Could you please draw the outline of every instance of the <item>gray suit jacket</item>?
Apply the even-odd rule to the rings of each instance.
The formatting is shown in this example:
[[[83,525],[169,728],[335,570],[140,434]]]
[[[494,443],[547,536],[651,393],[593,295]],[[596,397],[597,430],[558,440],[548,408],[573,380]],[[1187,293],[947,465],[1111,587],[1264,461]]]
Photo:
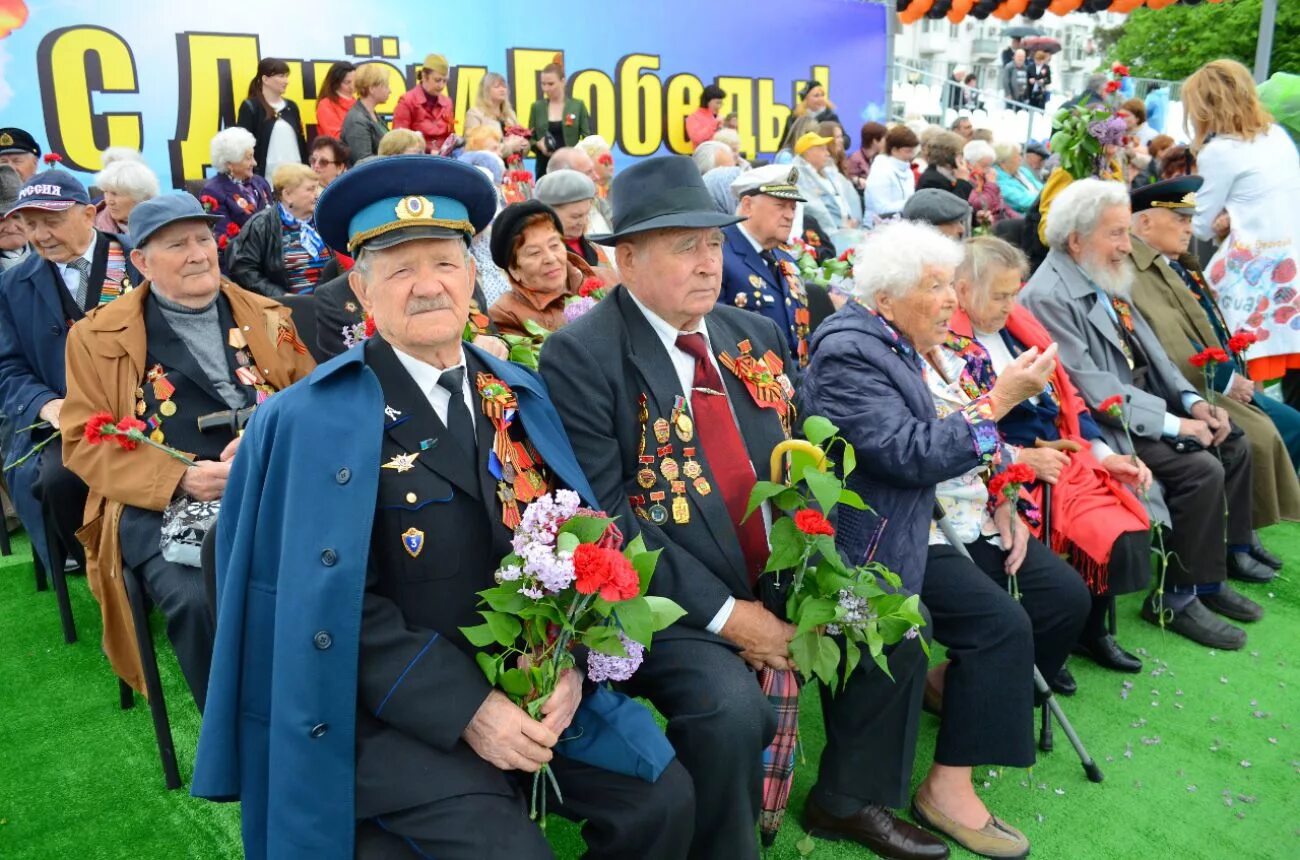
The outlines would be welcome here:
[[[1148,390],[1135,387],[1115,323],[1100,301],[1097,291],[1068,255],[1053,249],[1021,293],[1020,301],[1048,329],[1058,345],[1058,358],[1096,419],[1110,448],[1122,454],[1133,453],[1120,422],[1095,410],[1101,402],[1116,394],[1125,396],[1125,412],[1131,434],[1153,440],[1161,439],[1165,413],[1183,415],[1182,394],[1197,392],[1168,357],[1152,329],[1134,306],[1133,311],[1134,335],[1149,358]],[[1168,522],[1168,513],[1157,485],[1152,487],[1149,504],[1153,517]]]

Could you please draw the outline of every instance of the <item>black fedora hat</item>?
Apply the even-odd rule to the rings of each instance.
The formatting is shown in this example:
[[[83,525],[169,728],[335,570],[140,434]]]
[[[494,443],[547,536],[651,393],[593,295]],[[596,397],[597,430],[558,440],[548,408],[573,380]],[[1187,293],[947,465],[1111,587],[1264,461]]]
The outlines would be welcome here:
[[[645,159],[620,172],[613,180],[610,196],[613,210],[613,233],[588,236],[589,241],[599,244],[614,244],[630,236],[654,230],[676,228],[695,229],[726,226],[743,221],[744,217],[719,213],[693,160],[684,156],[673,155]]]

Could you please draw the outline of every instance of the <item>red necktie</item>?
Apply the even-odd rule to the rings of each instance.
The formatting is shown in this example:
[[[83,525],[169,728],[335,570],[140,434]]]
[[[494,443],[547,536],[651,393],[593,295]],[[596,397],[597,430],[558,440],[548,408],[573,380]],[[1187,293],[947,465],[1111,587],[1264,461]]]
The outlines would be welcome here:
[[[769,549],[761,512],[757,511],[742,523],[751,492],[756,482],[755,473],[744,442],[730,408],[723,382],[709,356],[707,344],[702,333],[680,334],[676,342],[677,347],[692,356],[696,361],[690,400],[696,431],[713,476],[715,486],[721,494],[737,534],[752,587],[766,565]]]

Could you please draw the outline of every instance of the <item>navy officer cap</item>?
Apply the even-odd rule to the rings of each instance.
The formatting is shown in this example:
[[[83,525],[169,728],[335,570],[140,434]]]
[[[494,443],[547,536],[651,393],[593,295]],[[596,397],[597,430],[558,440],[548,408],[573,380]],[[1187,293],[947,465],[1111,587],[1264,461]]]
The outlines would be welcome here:
[[[21,128],[11,127],[0,128],[0,155],[14,153],[27,153],[39,158],[41,154],[41,149],[31,134]]]
[[[1131,192],[1131,211],[1135,213],[1154,208],[1167,209],[1190,217],[1196,208],[1196,193],[1202,185],[1204,180],[1201,176],[1189,175],[1159,182],[1136,189]]]
[[[340,253],[354,255],[361,249],[379,250],[418,238],[470,238],[490,224],[496,211],[497,193],[491,181],[478,168],[463,162],[438,156],[415,154],[378,158],[356,165],[329,184],[318,200],[315,216],[318,231],[328,245]]]

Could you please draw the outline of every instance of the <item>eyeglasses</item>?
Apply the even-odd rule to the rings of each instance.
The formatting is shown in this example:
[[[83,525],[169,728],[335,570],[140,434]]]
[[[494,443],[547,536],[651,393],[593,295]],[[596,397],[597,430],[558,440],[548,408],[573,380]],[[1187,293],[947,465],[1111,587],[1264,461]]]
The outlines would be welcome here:
[[[322,158],[314,158],[309,160],[309,166],[314,167],[312,168],[323,166],[335,166],[339,165],[339,162]]]

